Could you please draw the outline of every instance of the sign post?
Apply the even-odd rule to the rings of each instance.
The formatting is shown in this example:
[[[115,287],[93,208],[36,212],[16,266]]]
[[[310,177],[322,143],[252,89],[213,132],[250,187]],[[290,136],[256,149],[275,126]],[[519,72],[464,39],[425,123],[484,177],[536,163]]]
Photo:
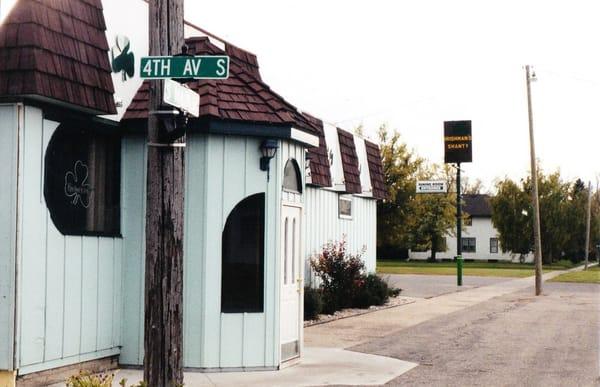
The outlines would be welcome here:
[[[462,287],[462,271],[463,267],[462,248],[462,216],[461,193],[461,162],[472,162],[472,148],[471,121],[444,121],[444,146],[445,150],[444,157],[445,163],[455,163],[457,171],[456,184],[457,198],[456,202],[457,210],[457,254],[456,258],[457,266],[457,285]]]

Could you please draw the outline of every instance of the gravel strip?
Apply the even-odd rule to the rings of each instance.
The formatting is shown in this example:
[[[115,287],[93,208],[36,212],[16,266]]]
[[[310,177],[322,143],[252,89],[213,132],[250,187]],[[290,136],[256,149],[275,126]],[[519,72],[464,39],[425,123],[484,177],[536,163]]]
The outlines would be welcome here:
[[[396,307],[416,302],[415,298],[397,296],[389,299],[389,301],[383,305],[379,306],[372,306],[367,309],[350,308],[341,310],[336,312],[332,315],[322,314],[315,320],[304,321],[304,327],[308,327],[323,324],[342,319],[365,314]]]

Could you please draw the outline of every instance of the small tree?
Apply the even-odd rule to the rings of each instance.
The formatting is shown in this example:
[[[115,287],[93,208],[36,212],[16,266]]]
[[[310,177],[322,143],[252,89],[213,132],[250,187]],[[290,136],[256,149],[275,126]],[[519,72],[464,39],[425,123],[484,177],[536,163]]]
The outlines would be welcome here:
[[[323,250],[318,256],[311,259],[311,266],[315,273],[321,279],[321,286],[323,290],[323,311],[330,314],[340,309],[344,308],[351,307],[359,284],[363,279],[365,271],[365,267],[361,257],[362,253],[354,255],[348,253],[345,239],[339,242],[330,242],[324,246]]]
[[[430,261],[436,261],[436,252],[445,250],[444,236],[449,235],[454,235],[454,230],[456,223],[456,213],[455,202],[456,194],[449,192],[445,194],[422,194],[418,195],[411,201],[409,210],[411,216],[406,223],[411,234],[409,239],[411,247],[418,247],[422,250],[431,250]],[[419,173],[419,179],[427,179],[446,180],[448,187],[452,187],[453,181],[451,172],[447,164],[441,167],[437,165],[431,165],[423,168]]]

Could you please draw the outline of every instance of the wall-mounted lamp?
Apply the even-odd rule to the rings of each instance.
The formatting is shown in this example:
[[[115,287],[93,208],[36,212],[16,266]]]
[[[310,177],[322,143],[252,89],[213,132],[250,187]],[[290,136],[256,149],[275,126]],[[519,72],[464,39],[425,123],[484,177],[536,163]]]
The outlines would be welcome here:
[[[260,162],[260,169],[267,172],[267,178],[269,181],[270,161],[276,154],[278,148],[278,144],[277,140],[267,139],[262,142],[260,148],[262,155]]]

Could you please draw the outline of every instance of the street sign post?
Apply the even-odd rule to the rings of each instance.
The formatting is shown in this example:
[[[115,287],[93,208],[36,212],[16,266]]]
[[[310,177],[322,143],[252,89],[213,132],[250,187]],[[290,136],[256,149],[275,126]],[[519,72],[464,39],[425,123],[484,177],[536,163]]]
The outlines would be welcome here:
[[[447,185],[446,181],[432,181],[429,180],[425,181],[417,181],[416,189],[416,193],[419,194],[432,193],[430,194],[441,193],[447,193]]]
[[[186,113],[194,117],[198,117],[199,113],[200,97],[198,93],[179,83],[170,79],[166,79],[164,83],[163,101],[168,104],[182,110]]]
[[[457,173],[456,184],[457,196],[456,200],[457,228],[457,254],[456,258],[457,264],[457,285],[462,287],[462,271],[463,267],[462,250],[462,231],[461,176],[461,162],[472,162],[472,146],[471,121],[444,121],[444,159],[445,163],[456,163]]]
[[[228,56],[151,56],[147,57],[142,57],[139,74],[142,79],[184,78],[207,79],[227,79],[229,76],[229,63],[230,61]]]

